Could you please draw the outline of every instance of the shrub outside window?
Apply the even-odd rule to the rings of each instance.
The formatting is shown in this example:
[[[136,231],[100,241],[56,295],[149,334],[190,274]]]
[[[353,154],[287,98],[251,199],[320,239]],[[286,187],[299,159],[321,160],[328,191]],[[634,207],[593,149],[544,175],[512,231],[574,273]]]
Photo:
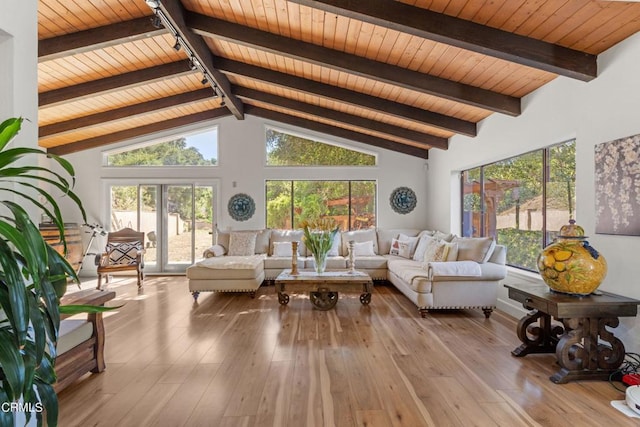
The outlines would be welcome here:
[[[575,217],[575,139],[567,142],[531,152],[464,171],[461,175],[462,219],[462,235],[469,237],[492,236],[500,244],[507,246],[507,265],[537,272],[536,262],[539,252],[555,238],[561,226],[567,223],[569,219]]]
[[[299,228],[299,224],[304,220],[312,221],[324,218],[332,218],[342,231],[376,227],[376,181],[326,181],[304,180],[268,180],[266,184],[266,227],[271,228],[278,228],[282,229]]]

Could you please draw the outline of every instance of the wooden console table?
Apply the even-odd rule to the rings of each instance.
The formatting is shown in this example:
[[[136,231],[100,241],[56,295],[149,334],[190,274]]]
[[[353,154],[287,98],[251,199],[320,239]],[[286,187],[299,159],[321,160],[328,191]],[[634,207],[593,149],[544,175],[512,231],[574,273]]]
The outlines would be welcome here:
[[[526,309],[533,311],[518,322],[517,333],[523,344],[511,352],[514,356],[521,357],[534,353],[555,353],[561,369],[549,378],[555,383],[565,383],[573,380],[598,379],[606,380],[623,362],[625,355],[624,344],[607,329],[619,326],[619,317],[633,317],[637,315],[637,307],[640,301],[606,292],[599,292],[599,295],[575,296],[553,292],[545,285],[519,285],[507,285],[509,298],[521,302]],[[552,324],[552,317],[561,324]]]

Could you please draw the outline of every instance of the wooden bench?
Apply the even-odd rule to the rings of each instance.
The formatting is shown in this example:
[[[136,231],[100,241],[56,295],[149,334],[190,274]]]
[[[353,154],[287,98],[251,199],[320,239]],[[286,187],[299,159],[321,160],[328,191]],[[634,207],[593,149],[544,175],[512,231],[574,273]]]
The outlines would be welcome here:
[[[62,315],[58,345],[59,352],[56,358],[55,369],[58,381],[53,385],[56,394],[88,372],[98,373],[105,369],[104,354],[105,333],[102,313],[88,313],[86,319],[68,319],[69,316]],[[101,291],[92,289],[75,292],[64,296],[61,300],[61,305],[82,304],[101,306],[116,296],[114,291]]]

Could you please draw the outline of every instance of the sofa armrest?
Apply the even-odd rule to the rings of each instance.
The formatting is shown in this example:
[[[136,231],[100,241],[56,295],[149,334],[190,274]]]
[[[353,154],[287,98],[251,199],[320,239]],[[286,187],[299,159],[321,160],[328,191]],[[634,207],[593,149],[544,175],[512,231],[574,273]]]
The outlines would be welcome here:
[[[505,265],[491,262],[481,263],[480,266],[482,273],[479,280],[502,280],[506,278],[507,274],[507,269]]]

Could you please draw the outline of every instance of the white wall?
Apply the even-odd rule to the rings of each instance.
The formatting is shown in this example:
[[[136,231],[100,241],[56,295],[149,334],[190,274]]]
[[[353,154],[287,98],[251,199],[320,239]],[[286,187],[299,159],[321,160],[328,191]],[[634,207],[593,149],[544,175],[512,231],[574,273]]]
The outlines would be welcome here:
[[[181,179],[202,180],[215,180],[219,182],[220,193],[218,197],[219,214],[218,227],[222,229],[252,229],[265,227],[265,179],[333,179],[340,180],[355,179],[378,180],[378,226],[386,228],[397,227],[420,228],[425,227],[428,202],[426,198],[426,160],[320,134],[278,123],[270,122],[251,116],[247,116],[241,121],[231,117],[220,119],[208,124],[218,125],[219,153],[219,165],[211,168],[110,168],[101,166],[103,150],[110,150],[129,143],[109,146],[64,156],[75,166],[78,178],[75,190],[85,205],[89,221],[108,225],[106,192],[102,182],[106,180],[115,180],[129,178],[147,178],[168,181]],[[267,124],[282,130],[301,133],[317,140],[337,143],[378,153],[378,165],[374,167],[335,167],[325,168],[265,167],[265,129]],[[236,193],[247,193],[256,201],[256,212],[250,220],[242,222],[234,221],[227,213],[228,199]],[[418,194],[417,208],[407,215],[396,214],[390,207],[389,198],[392,190],[400,186],[408,186]],[[69,208],[64,211],[68,216],[66,221],[81,222],[74,210]],[[172,134],[166,132],[153,136],[161,141]],[[193,131],[194,127],[184,128],[183,132]]]
[[[459,187],[457,173],[461,170],[505,158],[576,137],[576,196],[577,200],[576,219],[584,228],[591,244],[604,255],[608,262],[608,273],[600,289],[635,298],[640,299],[640,237],[600,235],[595,232],[594,146],[600,143],[640,133],[640,120],[638,104],[640,96],[640,33],[601,54],[598,59],[599,77],[587,83],[559,77],[523,100],[523,112],[518,118],[494,114],[479,125],[479,135],[475,138],[458,136],[451,139],[449,151],[432,150],[428,175],[428,196],[430,203],[427,208],[428,227],[459,232]],[[640,351],[640,320],[625,318],[616,332],[621,338],[629,351]],[[500,302],[504,306],[510,302],[503,291]],[[512,274],[510,280],[522,280],[519,276]]]

